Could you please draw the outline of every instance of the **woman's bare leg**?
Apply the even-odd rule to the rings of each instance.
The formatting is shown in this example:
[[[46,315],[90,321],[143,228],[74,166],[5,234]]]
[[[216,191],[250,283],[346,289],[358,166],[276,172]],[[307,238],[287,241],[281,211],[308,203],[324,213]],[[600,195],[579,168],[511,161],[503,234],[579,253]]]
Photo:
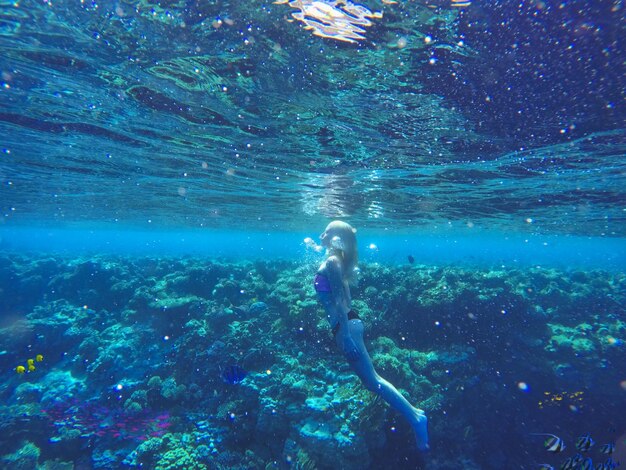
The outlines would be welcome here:
[[[427,427],[427,417],[423,411],[412,406],[396,388],[390,383],[377,374],[374,368],[370,357],[365,347],[363,340],[363,332],[364,330],[362,321],[354,319],[349,321],[350,332],[357,345],[361,354],[357,361],[350,362],[351,367],[359,377],[367,389],[378,394],[391,406],[405,417],[411,425],[416,435],[416,439],[417,445],[420,450],[424,451],[429,449]],[[338,345],[341,347],[339,340]]]

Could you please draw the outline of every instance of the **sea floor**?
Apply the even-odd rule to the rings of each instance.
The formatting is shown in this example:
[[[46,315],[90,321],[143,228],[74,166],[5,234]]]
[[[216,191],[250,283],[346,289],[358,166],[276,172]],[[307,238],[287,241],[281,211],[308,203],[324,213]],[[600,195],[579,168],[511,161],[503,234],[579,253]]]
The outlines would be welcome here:
[[[359,284],[353,291],[353,306],[365,323],[367,345],[377,371],[429,415],[430,453],[418,453],[410,426],[382,400],[362,386],[336,348],[311,284],[316,264],[288,261],[225,261],[203,258],[11,255],[0,256],[0,400],[0,467],[15,469],[95,469],[108,468],[203,469],[250,468],[345,469],[390,468],[469,469],[537,468],[540,462],[557,466],[577,452],[575,439],[589,433],[597,444],[588,453],[595,463],[606,460],[600,444],[616,442],[615,459],[624,458],[626,425],[623,406],[626,395],[626,274],[616,271],[420,265],[385,266],[374,263],[362,265]],[[532,433],[555,433],[567,444],[563,452],[551,453],[544,449],[544,437]]]

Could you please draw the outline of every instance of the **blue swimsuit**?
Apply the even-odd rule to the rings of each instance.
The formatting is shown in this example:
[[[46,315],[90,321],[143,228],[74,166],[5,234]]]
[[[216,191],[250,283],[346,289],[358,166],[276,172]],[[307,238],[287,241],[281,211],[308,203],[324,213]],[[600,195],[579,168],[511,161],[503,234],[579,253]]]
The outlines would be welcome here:
[[[328,279],[325,275],[317,273],[315,277],[314,282],[314,287],[316,291],[316,292],[320,293],[321,292],[331,292],[331,288],[330,283]]]
[[[332,291],[328,278],[324,274],[317,273],[314,279],[314,287],[317,293],[330,292]],[[356,319],[360,319],[358,315],[354,310],[350,310],[347,314],[348,320]],[[340,327],[340,323],[336,323],[331,330],[335,337]]]

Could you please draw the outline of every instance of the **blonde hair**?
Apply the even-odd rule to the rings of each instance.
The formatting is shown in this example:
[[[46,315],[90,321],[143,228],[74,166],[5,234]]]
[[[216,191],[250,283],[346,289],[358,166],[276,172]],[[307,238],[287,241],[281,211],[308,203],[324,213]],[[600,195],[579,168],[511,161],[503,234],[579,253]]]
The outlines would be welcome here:
[[[341,252],[342,256],[342,265],[344,278],[351,284],[356,284],[356,274],[357,276],[356,268],[358,264],[358,250],[356,238],[356,229],[346,222],[340,221],[333,221],[327,226],[326,231],[334,233],[341,239],[343,246],[340,248],[330,248]]]

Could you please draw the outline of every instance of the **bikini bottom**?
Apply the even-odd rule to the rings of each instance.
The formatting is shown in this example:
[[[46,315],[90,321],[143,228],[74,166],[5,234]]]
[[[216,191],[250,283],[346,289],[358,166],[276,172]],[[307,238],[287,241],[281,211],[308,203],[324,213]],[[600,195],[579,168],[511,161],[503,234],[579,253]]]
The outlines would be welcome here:
[[[347,315],[348,320],[357,319],[361,319],[358,315],[354,310],[350,310],[347,314]],[[338,322],[332,327],[331,331],[333,335],[333,337],[335,337],[340,328],[340,323]]]

